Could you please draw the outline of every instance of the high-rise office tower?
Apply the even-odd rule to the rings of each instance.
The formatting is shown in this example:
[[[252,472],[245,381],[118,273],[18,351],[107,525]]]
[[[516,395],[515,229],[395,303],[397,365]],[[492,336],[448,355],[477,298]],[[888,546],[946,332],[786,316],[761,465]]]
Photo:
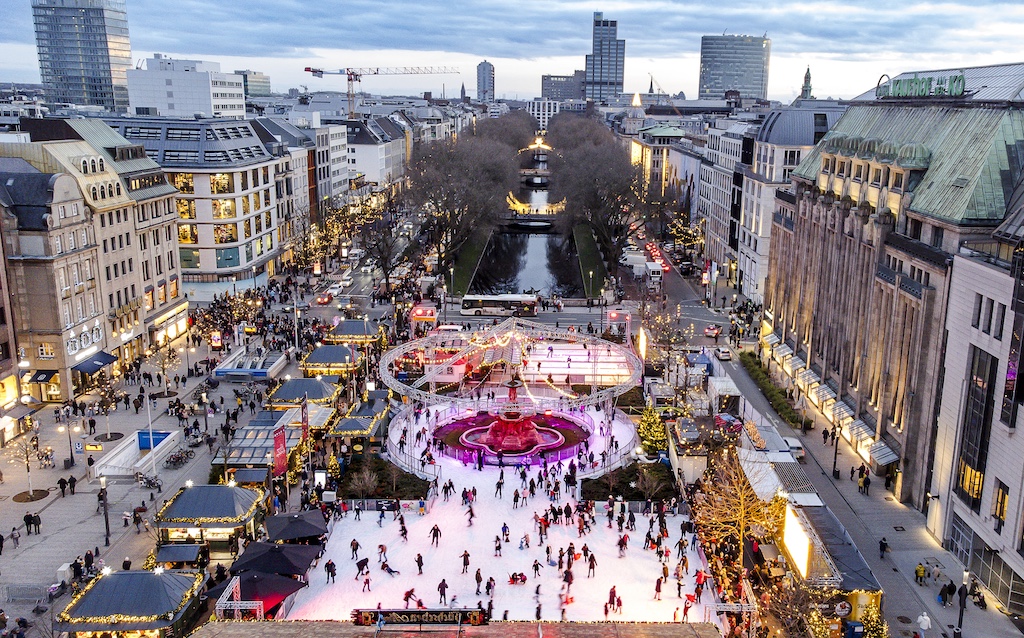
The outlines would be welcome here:
[[[495,100],[494,84],[494,65],[485,60],[477,65],[477,100],[483,103],[491,102]]]
[[[767,90],[771,42],[769,38],[740,35],[702,36],[699,85],[699,99],[723,99],[726,91],[734,90],[740,92],[740,98],[767,99]]]
[[[125,0],[32,0],[33,13],[41,77],[47,99],[51,102],[98,106],[117,112],[127,112],[128,98],[126,72],[132,65],[126,6]]]
[[[593,52],[585,57],[585,71],[584,90],[586,98],[599,102],[623,93],[625,40],[617,39],[617,20],[604,20],[602,12],[595,12],[593,20]]]

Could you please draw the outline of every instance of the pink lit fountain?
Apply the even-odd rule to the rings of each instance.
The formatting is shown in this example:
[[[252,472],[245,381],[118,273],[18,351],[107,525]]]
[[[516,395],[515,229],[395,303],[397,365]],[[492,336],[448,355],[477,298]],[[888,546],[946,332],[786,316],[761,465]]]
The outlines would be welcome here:
[[[556,429],[535,423],[533,411],[525,407],[517,401],[517,391],[524,383],[516,378],[503,384],[508,390],[508,401],[494,413],[486,416],[490,416],[489,423],[466,429],[458,439],[466,447],[472,449],[480,449],[492,455],[528,455],[559,447],[566,440]]]

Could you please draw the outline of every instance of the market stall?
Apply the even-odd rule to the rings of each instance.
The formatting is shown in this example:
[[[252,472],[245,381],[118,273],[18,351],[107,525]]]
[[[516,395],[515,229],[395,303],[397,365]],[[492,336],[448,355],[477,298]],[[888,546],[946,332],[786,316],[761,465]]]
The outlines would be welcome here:
[[[181,488],[157,513],[155,517],[159,545],[179,543],[209,544],[211,559],[236,554],[239,538],[255,539],[257,527],[265,515],[264,491],[257,488],[246,488],[228,485],[201,485]]]
[[[299,366],[305,377],[310,378],[325,376],[345,376],[359,369],[364,364],[363,357],[366,355],[353,345],[345,344],[343,345],[320,345],[302,360]]]
[[[69,605],[55,617],[52,625],[55,634],[65,632],[72,638],[167,638],[184,635],[200,609],[199,595],[205,581],[204,573],[193,572],[169,572],[158,569],[153,571],[120,571],[103,574],[96,578],[73,597]]]

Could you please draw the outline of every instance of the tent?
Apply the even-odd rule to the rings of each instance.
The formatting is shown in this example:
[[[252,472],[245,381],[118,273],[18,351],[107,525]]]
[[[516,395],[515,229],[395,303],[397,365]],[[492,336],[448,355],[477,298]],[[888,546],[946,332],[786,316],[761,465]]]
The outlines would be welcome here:
[[[263,602],[264,610],[268,610],[279,604],[292,594],[308,584],[289,577],[276,574],[257,571],[250,571],[239,575],[239,583],[241,600],[248,601],[258,600]],[[228,579],[212,588],[205,595],[215,600],[221,596],[232,579]]]
[[[318,557],[322,550],[320,546],[300,545],[290,545],[260,542],[256,542],[248,545],[243,553],[231,567],[231,573],[237,573],[247,571],[260,571],[270,573],[288,575],[298,575],[305,574],[314,559]]]
[[[319,509],[314,509],[292,514],[286,514],[270,517],[264,521],[271,541],[285,541],[320,536],[327,533],[327,525]]]

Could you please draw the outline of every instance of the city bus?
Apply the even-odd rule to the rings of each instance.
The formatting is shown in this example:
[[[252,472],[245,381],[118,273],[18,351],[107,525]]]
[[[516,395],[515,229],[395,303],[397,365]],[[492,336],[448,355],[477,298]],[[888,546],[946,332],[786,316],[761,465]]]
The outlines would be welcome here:
[[[532,295],[507,294],[499,295],[467,295],[462,298],[461,314],[477,316],[486,315],[515,316],[536,316],[538,304],[536,296]]]

